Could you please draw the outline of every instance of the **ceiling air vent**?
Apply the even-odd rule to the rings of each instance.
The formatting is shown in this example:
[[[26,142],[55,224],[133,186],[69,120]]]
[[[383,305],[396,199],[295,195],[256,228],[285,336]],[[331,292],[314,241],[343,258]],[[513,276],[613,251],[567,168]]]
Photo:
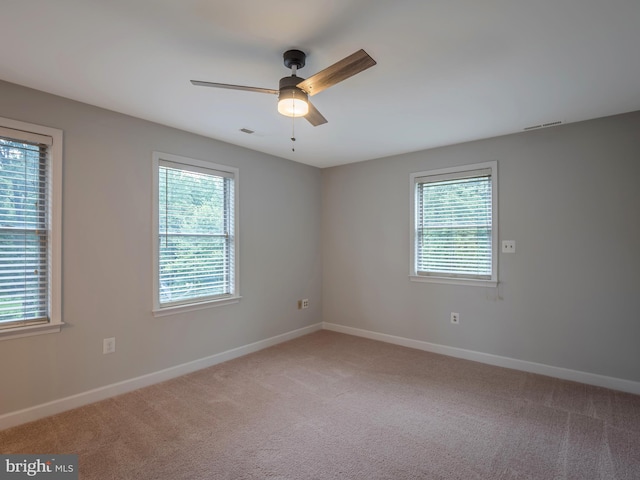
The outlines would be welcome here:
[[[255,133],[254,131],[246,128],[241,128],[240,131],[247,134],[251,134]]]
[[[550,127],[562,124],[562,121],[553,121],[555,122],[550,122],[542,124],[530,126],[523,129],[525,131],[537,129],[542,128]]]

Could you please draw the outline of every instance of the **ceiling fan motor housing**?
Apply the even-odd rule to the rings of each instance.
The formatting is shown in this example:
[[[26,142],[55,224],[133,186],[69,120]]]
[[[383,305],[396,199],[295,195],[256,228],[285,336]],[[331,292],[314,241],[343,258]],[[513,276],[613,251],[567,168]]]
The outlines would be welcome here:
[[[305,79],[299,77],[293,76],[288,76],[280,79],[279,86],[279,99],[288,98],[297,98],[305,100],[303,101],[308,101],[308,94],[296,86]]]
[[[300,77],[294,76],[288,76],[280,79],[279,84],[279,88],[281,92],[283,89],[287,89],[296,88],[302,92],[302,90],[296,86],[305,79]]]

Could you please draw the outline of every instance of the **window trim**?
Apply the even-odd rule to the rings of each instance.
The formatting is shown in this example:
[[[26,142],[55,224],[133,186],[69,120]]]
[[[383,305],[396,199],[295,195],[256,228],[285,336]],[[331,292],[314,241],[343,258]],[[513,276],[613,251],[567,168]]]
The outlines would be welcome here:
[[[411,173],[409,187],[410,194],[410,242],[409,277],[411,281],[418,282],[488,287],[496,287],[498,283],[498,238],[499,234],[498,217],[498,168],[497,161],[480,163]],[[419,178],[440,176],[444,178],[463,178],[465,174],[487,169],[491,170],[492,202],[492,273],[490,279],[481,279],[439,276],[435,275],[418,275],[416,267],[416,254],[417,248],[416,244],[417,204],[417,190],[416,186]]]
[[[48,261],[50,265],[48,284],[48,308],[49,318],[48,322],[31,325],[22,325],[0,329],[0,340],[4,340],[36,335],[60,332],[64,323],[62,319],[62,185],[63,159],[63,130],[0,117],[0,127],[17,131],[18,134],[22,134],[25,141],[31,141],[38,136],[50,137],[52,143],[48,147],[47,166],[50,179],[48,183],[49,193],[49,238]]]
[[[236,303],[241,299],[239,292],[240,287],[239,274],[239,169],[237,168],[182,156],[154,151],[152,155],[152,171],[153,187],[152,214],[153,290],[153,303],[152,312],[155,317],[160,317]],[[162,162],[168,162],[184,165],[186,169],[194,171],[202,169],[207,173],[217,172],[218,174],[232,178],[234,182],[234,233],[233,237],[234,253],[233,263],[234,275],[234,294],[223,297],[203,300],[196,299],[182,303],[165,306],[160,305],[159,272],[159,243],[158,239],[159,221],[159,168]]]

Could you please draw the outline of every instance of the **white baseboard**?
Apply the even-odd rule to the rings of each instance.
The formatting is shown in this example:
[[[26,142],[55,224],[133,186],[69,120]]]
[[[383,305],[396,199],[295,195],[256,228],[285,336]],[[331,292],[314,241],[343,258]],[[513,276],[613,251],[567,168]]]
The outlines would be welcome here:
[[[243,356],[275,345],[322,329],[322,324],[318,323],[307,327],[302,328],[200,359],[141,376],[105,386],[21,410],[0,415],[0,430],[26,423],[128,392],[164,381]]]
[[[335,324],[324,322],[321,327],[324,329],[394,344],[430,352],[478,362],[572,381],[636,394],[640,394],[640,382],[633,381],[559,367],[474,351],[452,347],[416,340]]]
[[[511,358],[447,346],[335,324],[323,322],[289,332],[200,359],[134,378],[105,386],[21,410],[0,415],[0,430],[26,423],[151,385],[246,355],[319,330],[324,329],[445,355],[502,367],[514,369],[636,394],[640,394],[640,382],[632,381]]]

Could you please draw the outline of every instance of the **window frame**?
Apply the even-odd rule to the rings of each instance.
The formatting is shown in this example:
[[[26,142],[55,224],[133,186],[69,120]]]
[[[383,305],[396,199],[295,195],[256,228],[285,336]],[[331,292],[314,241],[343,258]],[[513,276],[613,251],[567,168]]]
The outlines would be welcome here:
[[[498,161],[487,162],[410,173],[410,269],[409,276],[411,281],[419,282],[488,287],[496,287],[498,283],[498,238],[499,234],[498,215]],[[420,178],[427,177],[448,176],[454,179],[458,177],[462,179],[471,172],[487,169],[491,171],[492,211],[491,240],[491,279],[468,278],[463,276],[454,276],[420,275],[417,271],[417,233],[418,213],[417,186]]]
[[[63,162],[63,130],[44,126],[0,117],[0,128],[16,131],[10,138],[20,141],[31,142],[42,136],[51,137],[51,145],[48,145],[46,158],[48,199],[47,212],[48,219],[47,244],[47,261],[49,265],[47,284],[47,303],[48,321],[30,325],[17,325],[13,327],[0,328],[0,340],[5,340],[22,337],[60,332],[64,323],[62,317],[62,184]]]
[[[170,315],[208,308],[238,303],[241,297],[239,293],[240,286],[239,277],[239,190],[239,169],[237,168],[182,156],[160,152],[153,152],[152,157],[153,198],[152,208],[153,216],[152,225],[153,303],[152,312],[155,317]],[[159,262],[160,258],[159,239],[159,204],[160,194],[159,173],[160,167],[163,162],[180,165],[184,165],[187,170],[195,171],[199,170],[209,174],[221,173],[232,179],[234,184],[233,193],[233,232],[231,232],[234,253],[231,265],[233,272],[233,293],[224,297],[201,299],[186,300],[180,303],[163,306],[160,302]]]

